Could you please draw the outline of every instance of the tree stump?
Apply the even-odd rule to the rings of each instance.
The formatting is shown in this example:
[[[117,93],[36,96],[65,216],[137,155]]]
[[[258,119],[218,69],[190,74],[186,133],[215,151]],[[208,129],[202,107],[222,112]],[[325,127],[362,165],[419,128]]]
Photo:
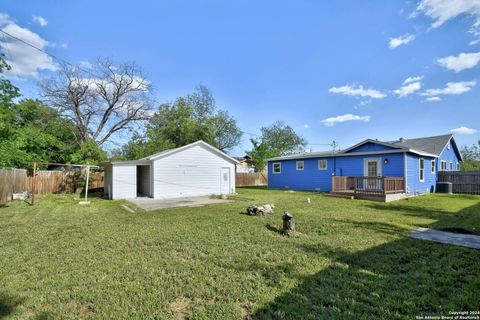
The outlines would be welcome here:
[[[283,216],[282,215],[283,225],[283,232],[288,235],[288,234],[296,232],[295,231],[295,220],[293,216],[288,212],[285,212]]]

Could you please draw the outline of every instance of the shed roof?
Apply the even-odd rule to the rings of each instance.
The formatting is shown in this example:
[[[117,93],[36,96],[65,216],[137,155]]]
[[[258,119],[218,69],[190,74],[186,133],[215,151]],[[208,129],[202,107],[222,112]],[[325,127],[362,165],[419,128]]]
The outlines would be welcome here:
[[[156,159],[158,159],[190,148],[201,145],[214,153],[235,164],[238,164],[239,162],[222,151],[201,140],[195,142],[181,147],[165,150],[138,160],[124,161],[120,161],[106,162],[106,164],[110,163],[111,164],[129,164],[136,165],[147,164]]]

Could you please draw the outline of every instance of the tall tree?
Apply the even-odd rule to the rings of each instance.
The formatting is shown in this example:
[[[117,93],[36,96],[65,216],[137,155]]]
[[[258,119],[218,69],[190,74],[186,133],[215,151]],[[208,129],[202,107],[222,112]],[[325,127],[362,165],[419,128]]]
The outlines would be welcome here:
[[[0,104],[0,113],[9,117],[0,119],[0,154],[0,166],[25,168],[30,166],[32,161],[54,162],[61,163],[70,162],[72,155],[80,150],[80,148],[75,139],[75,135],[76,127],[68,119],[60,118],[54,109],[44,106],[40,101],[36,100],[26,99],[7,107],[4,105]]]
[[[480,170],[480,140],[476,143],[478,144],[474,144],[471,146],[464,146],[461,151],[463,156],[464,160],[461,166],[462,171],[479,170]]]
[[[170,148],[179,147],[199,140],[203,140],[208,143],[224,151],[230,149],[239,144],[241,136],[241,132],[236,123],[235,119],[229,115],[227,111],[223,110],[217,110],[213,95],[209,89],[204,86],[198,86],[193,93],[186,96],[177,98],[173,103],[166,103],[161,105],[156,113],[149,119],[144,135],[136,134],[132,138],[122,149],[121,155],[127,159],[136,159]]]
[[[82,145],[89,141],[94,141],[99,147],[110,139],[114,134],[129,128],[135,123],[149,118],[152,103],[151,94],[151,84],[145,77],[140,67],[133,63],[126,63],[116,64],[110,59],[100,58],[91,70],[86,70],[68,65],[63,65],[55,77],[44,80],[41,84],[43,95],[47,102],[58,110],[60,115],[74,122],[78,130],[77,142]]]
[[[251,139],[252,149],[246,152],[252,159],[252,161],[259,171],[263,171],[266,166],[268,158],[295,153],[303,151],[305,146],[307,145],[307,141],[293,130],[293,128],[280,121],[278,121],[269,126],[261,128],[261,135],[259,139]]]
[[[261,140],[267,144],[269,148],[279,155],[285,155],[295,153],[302,152],[307,144],[307,141],[301,136],[296,133],[293,128],[287,125],[281,121],[277,121],[270,126],[261,128]]]

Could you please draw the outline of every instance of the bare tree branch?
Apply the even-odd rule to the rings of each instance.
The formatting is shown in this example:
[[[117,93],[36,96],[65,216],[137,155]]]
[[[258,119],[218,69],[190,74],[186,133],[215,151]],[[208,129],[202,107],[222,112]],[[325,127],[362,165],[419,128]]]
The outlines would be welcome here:
[[[153,104],[151,97],[151,84],[145,77],[140,67],[133,63],[124,63],[117,65],[110,59],[100,58],[90,72],[64,64],[59,73],[54,77],[43,81],[40,85],[46,102],[57,109],[62,116],[73,120],[78,128],[79,134],[78,138],[81,145],[90,140],[94,141],[99,145],[103,144],[116,133],[127,128],[130,123],[148,119]]]

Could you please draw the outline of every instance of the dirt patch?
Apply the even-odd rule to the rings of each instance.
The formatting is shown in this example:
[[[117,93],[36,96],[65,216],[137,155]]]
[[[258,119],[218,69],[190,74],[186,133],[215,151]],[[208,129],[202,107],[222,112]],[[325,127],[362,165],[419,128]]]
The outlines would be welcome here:
[[[187,298],[183,297],[177,297],[176,299],[169,303],[169,307],[170,311],[174,314],[174,319],[179,320],[183,320],[188,319],[188,315],[190,314],[192,307],[193,304],[191,300]]]

